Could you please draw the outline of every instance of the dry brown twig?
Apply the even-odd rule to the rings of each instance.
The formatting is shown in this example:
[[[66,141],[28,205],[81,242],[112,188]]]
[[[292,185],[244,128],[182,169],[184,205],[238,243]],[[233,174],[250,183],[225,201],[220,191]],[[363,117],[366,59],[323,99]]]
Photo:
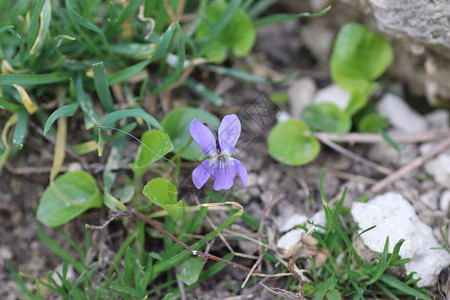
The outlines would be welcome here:
[[[418,157],[398,170],[383,179],[376,184],[371,188],[371,193],[376,193],[395,181],[402,178],[425,163],[428,160],[447,149],[450,145],[450,139],[448,136],[445,140],[440,143],[433,149],[427,153],[423,155]]]

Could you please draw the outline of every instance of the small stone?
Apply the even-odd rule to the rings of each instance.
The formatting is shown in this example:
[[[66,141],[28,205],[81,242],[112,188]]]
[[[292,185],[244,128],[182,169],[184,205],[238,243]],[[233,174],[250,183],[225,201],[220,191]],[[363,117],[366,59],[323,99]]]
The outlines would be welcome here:
[[[442,153],[435,158],[427,162],[424,167],[425,171],[429,174],[433,176],[434,180],[440,184],[445,187],[450,188],[450,154],[446,153]]]
[[[438,205],[439,191],[437,190],[432,190],[424,194],[420,195],[420,200],[426,205],[428,209],[436,210],[438,209]]]
[[[440,210],[445,214],[443,215],[448,215],[450,212],[450,190],[447,190],[443,192],[439,200],[439,206]]]
[[[332,29],[324,25],[314,24],[316,23],[311,23],[307,25],[301,26],[300,31],[301,37],[306,46],[311,52],[316,59],[323,65],[327,65],[331,51],[335,34]]]
[[[450,114],[448,110],[437,110],[432,112],[425,115],[425,119],[427,123],[430,130],[446,130],[449,128],[449,124]]]
[[[301,214],[295,213],[289,216],[280,216],[278,219],[278,226],[279,232],[285,232],[295,227],[303,224],[307,221],[307,217]]]
[[[0,249],[0,260],[6,260],[4,261],[11,259],[13,256],[13,254],[9,247],[3,246],[1,246]]]
[[[299,118],[300,114],[304,108],[308,105],[312,104],[317,88],[315,83],[313,79],[309,77],[305,77],[294,81],[292,83],[289,87],[288,94],[289,102],[291,111],[291,115],[295,118]]]
[[[277,122],[280,123],[281,123],[289,120],[293,118],[291,116],[288,112],[284,111],[280,111],[276,114]]]
[[[338,86],[334,84],[331,85],[319,90],[316,95],[313,102],[316,103],[321,103],[323,102],[332,103],[338,106],[341,110],[345,110],[347,106],[350,99],[350,92],[341,88]]]
[[[418,150],[416,146],[411,144],[408,145],[403,149],[399,152],[389,144],[382,142],[384,143],[378,143],[370,147],[368,154],[368,158],[373,161],[383,163],[388,163],[392,164],[396,166],[401,166],[406,164],[416,158],[418,153]]]
[[[392,253],[393,248],[400,239],[405,239],[399,253],[401,258],[411,258],[410,262],[404,265],[407,273],[416,272],[414,278],[422,278],[417,284],[418,287],[432,286],[436,283],[439,272],[450,263],[450,255],[443,249],[431,249],[433,248],[442,248],[434,236],[431,228],[422,222],[416,214],[411,204],[399,194],[389,192],[379,196],[366,203],[355,202],[350,210],[354,220],[360,228],[365,229],[375,225],[376,227],[360,236],[361,242],[370,250],[379,254],[382,253],[387,236],[389,236],[389,252]]]
[[[377,109],[380,115],[384,116],[389,119],[390,123],[397,129],[407,132],[413,133],[422,132],[427,129],[427,124],[424,118],[416,112],[401,98],[395,95],[391,94],[385,94],[377,104]]]
[[[277,247],[282,249],[285,251],[295,244],[301,239],[301,235],[305,232],[303,229],[298,228],[290,231],[280,237],[277,242]]]

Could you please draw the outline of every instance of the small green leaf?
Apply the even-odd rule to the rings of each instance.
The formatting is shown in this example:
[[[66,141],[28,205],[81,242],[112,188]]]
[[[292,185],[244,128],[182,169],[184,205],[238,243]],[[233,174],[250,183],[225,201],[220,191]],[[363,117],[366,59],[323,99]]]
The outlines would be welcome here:
[[[123,211],[127,211],[127,207],[121,202],[109,193],[110,192],[105,191],[103,201],[106,207],[107,206],[110,210],[114,211],[118,211],[116,210],[119,209]]]
[[[223,103],[223,99],[212,91],[208,89],[205,85],[192,79],[192,78],[188,77],[184,82],[186,85],[193,89],[196,93],[205,98],[215,105],[219,105]]]
[[[276,160],[282,163],[295,166],[304,165],[315,159],[320,150],[320,144],[317,139],[311,136],[305,136],[305,132],[309,134],[310,130],[306,124],[298,120],[290,120],[285,122],[277,124],[270,132],[268,140],[268,146],[270,155]]]
[[[350,131],[351,127],[351,120],[350,116],[346,113],[340,110],[339,107],[332,103],[323,102],[321,103],[313,104],[308,106],[302,111],[300,116],[305,123],[311,128],[326,132],[330,132],[345,133]]]
[[[256,29],[249,17],[243,10],[237,7],[238,1],[233,1],[229,3],[217,1],[213,1],[205,10],[205,15],[197,30],[197,38],[209,37],[205,45],[206,57],[215,62],[222,62],[226,57],[226,51],[229,47],[237,57],[242,57],[249,53],[254,44],[256,37]]]
[[[13,136],[12,143],[20,149],[24,148],[23,147],[23,144],[26,136],[28,123],[29,115],[27,111],[26,110],[22,110],[17,113],[18,115],[18,119],[15,127]]]
[[[77,103],[73,103],[59,108],[52,113],[47,120],[44,127],[44,134],[47,134],[48,131],[56,120],[61,117],[70,117],[74,115],[77,110],[78,110],[79,106]]]
[[[181,218],[186,203],[182,200],[177,202],[177,188],[169,181],[163,178],[156,178],[148,182],[144,188],[143,193],[153,203],[161,207],[166,210],[169,215],[174,219],[177,220]]]
[[[106,115],[102,118],[100,122],[100,126],[110,127],[114,127],[115,122],[124,118],[130,117],[139,118],[143,119],[147,124],[149,129],[153,126],[159,129],[162,129],[160,123],[153,117],[140,108],[134,109],[127,109],[119,111],[115,111]]]
[[[135,190],[134,186],[130,185],[126,185],[122,187],[115,190],[114,191],[114,192],[119,198],[122,203],[128,203],[132,198],[134,196]]]
[[[143,134],[141,138],[142,145],[140,145],[134,162],[130,166],[135,174],[139,176],[142,176],[150,165],[158,160],[168,153],[173,150],[173,146],[171,142],[170,138],[167,134],[162,131],[158,130],[153,130],[152,132],[148,131]]]
[[[60,176],[46,188],[38,206],[37,213],[37,219],[47,226],[59,226],[69,221],[90,208],[102,206],[101,193],[97,186],[94,178],[88,173],[84,171],[76,171],[74,172],[66,173]]]
[[[178,270],[177,278],[178,278],[184,282],[188,286],[193,284],[197,281],[202,270],[204,265],[202,260],[200,257],[196,256],[197,257],[191,257],[184,261],[180,266]]]
[[[219,122],[218,118],[206,111],[201,109],[189,107],[182,107],[174,109],[167,114],[162,123],[164,130],[170,137],[173,145],[174,151],[176,153],[180,152],[187,144],[190,141],[191,137],[189,130],[190,123],[193,119],[197,119],[205,123],[209,123],[217,127],[219,126]],[[192,142],[184,151],[181,155],[182,158],[193,161],[199,161],[205,158],[206,156],[195,142]]]
[[[335,42],[330,62],[331,74],[334,81],[341,87],[350,91],[354,90],[367,82],[371,82],[381,76],[393,60],[393,52],[390,43],[382,34],[373,32],[365,26],[357,24],[346,24],[339,32]]]
[[[376,113],[371,113],[366,115],[359,121],[358,126],[358,131],[361,132],[377,132],[381,130],[385,130],[389,125],[389,120],[386,118]]]
[[[103,107],[106,111],[111,112],[115,110],[110,90],[109,89],[107,75],[104,66],[103,62],[100,62],[93,65],[94,78],[94,82],[97,94]]]

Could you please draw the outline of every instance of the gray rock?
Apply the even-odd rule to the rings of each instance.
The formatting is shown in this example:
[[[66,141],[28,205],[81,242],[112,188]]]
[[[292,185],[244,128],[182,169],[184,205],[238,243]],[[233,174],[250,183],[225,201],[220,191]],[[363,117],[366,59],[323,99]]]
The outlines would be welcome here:
[[[411,261],[405,265],[406,273],[417,272],[416,278],[420,277],[422,279],[416,284],[420,287],[431,286],[436,284],[439,272],[450,263],[450,255],[444,250],[430,249],[441,247],[433,234],[432,229],[421,221],[408,201],[398,194],[394,193],[387,193],[374,198],[366,203],[355,202],[352,206],[351,215],[360,228],[365,229],[376,224],[375,228],[361,235],[360,239],[367,248],[376,253],[382,253],[386,238],[389,235],[389,251],[392,252],[394,245],[401,239],[406,239],[399,252],[400,258],[411,258]]]
[[[442,153],[435,158],[427,162],[424,167],[427,173],[433,176],[434,180],[440,184],[445,187],[450,188],[450,154],[446,153]]]
[[[317,60],[324,66],[328,66],[328,62],[332,47],[335,34],[332,29],[331,29],[326,26],[312,23],[309,25],[305,25],[300,28],[300,32],[302,40]]]
[[[336,105],[342,110],[344,110],[347,106],[350,99],[350,92],[341,88],[338,86],[334,84],[331,85],[319,90],[316,95],[313,102],[316,103],[320,103],[325,102],[332,103]]]
[[[313,79],[309,77],[303,77],[305,78],[300,78],[292,82],[289,88],[288,93],[288,97],[291,111],[291,115],[295,118],[299,118],[301,112],[307,105],[311,104],[314,98],[315,92],[316,94],[317,89],[316,85]]]
[[[427,125],[425,119],[411,108],[409,106],[404,100],[397,96],[392,94],[385,94],[382,98],[377,104],[377,109],[379,113],[389,119],[390,123],[396,128],[406,132],[414,133],[426,131]]]

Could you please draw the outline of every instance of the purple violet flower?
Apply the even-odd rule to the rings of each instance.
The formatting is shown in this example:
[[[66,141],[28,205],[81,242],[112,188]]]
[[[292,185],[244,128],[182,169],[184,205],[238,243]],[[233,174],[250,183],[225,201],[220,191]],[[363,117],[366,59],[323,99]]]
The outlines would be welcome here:
[[[237,172],[244,186],[247,187],[247,171],[244,165],[238,160],[230,156],[231,155],[238,140],[241,132],[241,124],[239,118],[234,114],[224,116],[217,132],[218,142],[209,128],[200,121],[196,119],[192,121],[189,128],[191,135],[195,141],[201,148],[203,152],[209,156],[201,165],[194,169],[192,175],[194,184],[198,190],[205,184],[211,175],[214,177],[214,190],[218,191],[222,189],[226,190],[231,188]]]

